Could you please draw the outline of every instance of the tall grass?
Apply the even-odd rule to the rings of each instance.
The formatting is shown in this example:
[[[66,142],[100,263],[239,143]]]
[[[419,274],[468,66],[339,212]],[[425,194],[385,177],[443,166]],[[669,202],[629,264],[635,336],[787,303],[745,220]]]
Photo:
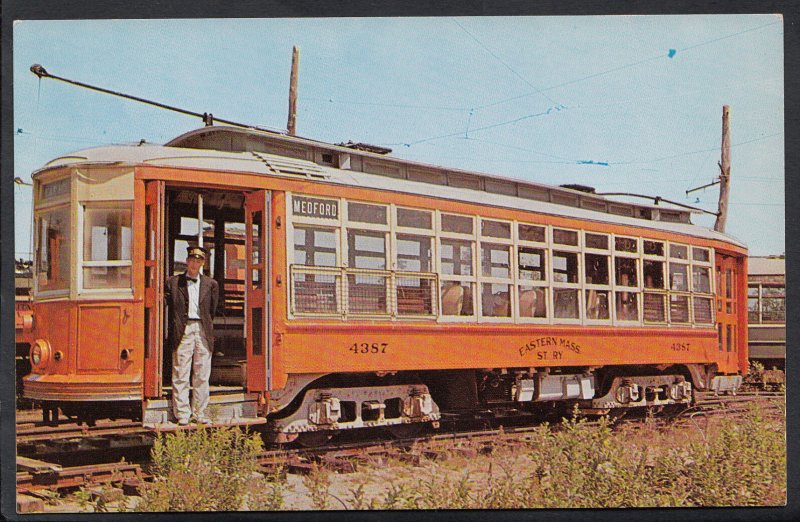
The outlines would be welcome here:
[[[440,509],[445,508],[568,508],[672,507],[782,505],[786,500],[786,454],[784,422],[767,416],[761,407],[753,405],[743,418],[726,418],[706,429],[691,425],[681,425],[659,434],[656,427],[648,427],[633,433],[613,430],[607,419],[591,423],[575,417],[556,427],[542,426],[529,438],[523,460],[515,453],[493,456],[486,473],[460,470],[448,475],[438,471],[411,483],[394,483],[376,504],[361,496],[353,507]],[[701,433],[687,433],[699,429]]]
[[[421,468],[395,461],[388,470],[384,465],[334,480],[332,473],[320,468],[303,478],[305,509],[476,509],[608,507],[669,507],[783,505],[786,499],[786,454],[785,419],[768,413],[759,405],[751,405],[744,416],[715,419],[706,423],[682,423],[665,427],[651,420],[636,429],[615,429],[607,419],[590,422],[576,415],[554,426],[541,425],[522,443],[505,447],[501,442],[492,455],[432,462],[424,460]],[[152,451],[154,482],[145,486],[139,511],[194,511],[271,510],[287,508],[287,485],[280,476],[263,477],[259,472],[255,457],[262,451],[262,439],[233,428],[179,432],[158,438]],[[336,497],[336,483],[344,483],[347,494]]]

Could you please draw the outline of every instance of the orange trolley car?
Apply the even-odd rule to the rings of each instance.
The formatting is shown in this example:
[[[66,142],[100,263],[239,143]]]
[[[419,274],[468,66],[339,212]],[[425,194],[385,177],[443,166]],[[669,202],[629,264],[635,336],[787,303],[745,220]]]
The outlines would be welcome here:
[[[164,279],[183,269],[185,245],[201,244],[211,252],[206,271],[220,283],[221,297],[212,375],[211,415],[220,423],[264,423],[280,440],[327,435],[346,428],[383,427],[399,433],[438,421],[443,412],[478,410],[521,412],[555,404],[576,404],[587,410],[690,403],[695,389],[735,392],[747,368],[746,247],[731,237],[691,224],[686,210],[618,202],[581,191],[426,165],[389,157],[383,150],[358,144],[333,145],[292,136],[211,125],[182,135],[166,145],[115,146],[91,149],[58,158],[34,174],[35,245],[31,374],[24,378],[24,395],[86,421],[100,415],[135,416],[149,426],[169,421],[169,360],[165,340]]]

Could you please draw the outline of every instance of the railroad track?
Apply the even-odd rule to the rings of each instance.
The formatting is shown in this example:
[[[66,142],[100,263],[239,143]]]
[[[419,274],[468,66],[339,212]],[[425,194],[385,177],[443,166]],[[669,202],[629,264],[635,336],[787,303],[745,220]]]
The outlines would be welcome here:
[[[785,415],[785,394],[778,392],[770,392],[756,391],[733,395],[725,395],[719,396],[707,395],[698,399],[697,404],[683,415],[687,418],[693,418],[698,416],[733,415],[742,415],[749,410],[748,404],[758,402],[768,415]]]
[[[98,421],[97,425],[91,426],[72,424],[60,424],[56,426],[47,426],[42,423],[27,424],[29,423],[17,424],[16,431],[18,444],[58,439],[66,439],[78,437],[101,436],[106,434],[142,432],[150,431],[142,427],[141,423],[127,420],[117,420],[113,421]]]
[[[32,494],[41,489],[57,490],[104,483],[127,483],[132,492],[148,475],[139,465],[146,462],[155,434],[150,430],[122,421],[107,421],[92,427],[66,426],[47,435],[47,426],[38,426],[27,431],[18,442],[18,462],[17,485],[18,493]],[[479,421],[473,419],[473,428],[460,430],[452,422],[441,430],[406,438],[359,439],[354,433],[345,433],[327,444],[314,448],[281,448],[264,451],[258,458],[262,472],[269,473],[281,468],[290,473],[308,473],[317,466],[341,472],[355,471],[359,461],[372,461],[390,456],[417,463],[424,458],[433,459],[442,451],[462,453],[466,456],[490,453],[503,444],[519,444],[539,429],[539,424],[513,426],[513,418],[492,426],[474,427]],[[695,405],[671,419],[657,417],[658,422],[692,422],[698,417],[709,417],[722,414],[739,416],[747,411],[749,402],[761,401],[769,414],[780,414],[780,403],[786,399],[782,393],[755,392],[736,395],[715,396],[711,394],[702,394]],[[80,466],[63,466],[50,462],[66,455],[95,455],[98,451],[107,456],[122,455],[123,462],[103,462],[87,465],[85,459]],[[647,416],[630,416],[614,420],[619,425],[643,423]],[[136,463],[124,457],[134,449],[145,450],[144,458]],[[25,451],[38,448],[38,456],[46,461],[25,457]],[[41,448],[53,448],[49,453]]]

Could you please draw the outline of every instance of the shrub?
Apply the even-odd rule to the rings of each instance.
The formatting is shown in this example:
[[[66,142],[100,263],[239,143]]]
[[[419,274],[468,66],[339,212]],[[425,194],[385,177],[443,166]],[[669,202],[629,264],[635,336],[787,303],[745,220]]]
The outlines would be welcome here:
[[[329,473],[315,465],[311,471],[303,477],[303,483],[306,487],[310,495],[313,510],[324,510],[329,508],[329,499],[330,495],[329,491],[331,483]]]
[[[605,416],[593,424],[575,416],[562,424],[561,429],[542,432],[537,445],[531,447],[530,458],[534,463],[533,473],[527,477],[523,488],[531,491],[525,500],[532,507],[633,507],[652,505],[652,499],[646,490],[648,484],[647,451],[639,448],[634,442],[612,432],[610,421]]]
[[[267,477],[259,475],[252,478],[247,485],[247,492],[244,505],[242,507],[243,510],[263,511],[272,511],[284,509],[285,504],[284,497],[286,493],[285,473],[285,469],[280,467]]]
[[[769,422],[762,407],[754,403],[748,406],[748,413],[741,418],[724,418],[716,432],[702,442],[691,444],[687,449],[673,450],[663,462],[674,470],[680,470],[689,489],[687,495],[689,504],[697,506],[766,505],[779,505],[785,503],[786,485],[786,448],[785,431],[782,423]]]
[[[166,435],[159,435],[154,444],[151,454],[154,480],[143,488],[142,500],[137,509],[143,511],[228,511],[241,509],[248,495],[248,487],[254,479],[259,478],[257,457],[264,447],[258,434],[248,434],[233,426],[213,429],[182,430]]]

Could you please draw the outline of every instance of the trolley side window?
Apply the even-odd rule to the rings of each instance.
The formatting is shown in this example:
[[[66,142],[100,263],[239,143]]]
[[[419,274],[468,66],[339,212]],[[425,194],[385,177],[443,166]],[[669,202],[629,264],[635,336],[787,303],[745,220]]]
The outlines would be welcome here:
[[[615,237],[614,268],[614,275],[615,295],[614,308],[615,318],[619,321],[639,321],[639,276],[638,263],[639,243],[636,238],[620,237]]]
[[[667,282],[665,248],[665,243],[660,241],[643,240],[643,251],[644,257],[642,262],[643,284],[644,289],[643,298],[643,319],[644,323],[662,324],[667,322]]]
[[[611,268],[610,236],[603,234],[584,232],[583,274],[585,290],[583,294],[585,306],[585,319],[592,321],[610,321],[612,313]]]
[[[516,254],[517,271],[516,278],[517,284],[516,293],[517,299],[516,304],[518,316],[522,321],[531,321],[546,322],[549,315],[550,277],[549,279],[550,268],[548,260],[549,249],[548,240],[548,230],[546,226],[522,223],[518,223],[516,229],[516,241],[517,245]]]
[[[553,251],[552,262],[552,269],[554,318],[559,319],[580,319],[580,294],[578,277],[579,271],[579,252]]]
[[[547,311],[548,280],[547,273],[546,250],[542,248],[519,246],[518,251],[518,274],[519,316],[523,318],[547,318]]]
[[[337,265],[337,242],[335,230],[316,227],[298,227],[294,229],[294,262],[299,265],[333,267]]]
[[[432,212],[413,209],[401,208],[397,208],[397,226],[401,228],[409,228],[430,230],[432,227]]]
[[[690,313],[690,281],[691,265],[689,261],[689,249],[688,245],[673,244],[669,244],[669,251],[668,273],[669,307],[669,323],[686,324],[691,323],[692,319]]]
[[[291,196],[289,236],[288,241],[292,248],[289,253],[288,263],[291,271],[290,306],[293,313],[313,315],[341,315],[345,308],[343,285],[343,279],[340,268],[342,264],[341,237],[341,216],[339,200],[298,195]],[[358,216],[360,210],[368,219],[371,214],[369,208],[354,210]]]
[[[691,289],[693,293],[692,301],[693,319],[695,324],[712,324],[714,321],[714,297],[712,285],[713,281],[711,257],[711,252],[708,248],[692,247],[692,263],[691,268],[692,274]]]
[[[351,229],[347,231],[348,264],[350,269],[361,269],[347,273],[348,311],[355,314],[386,314],[390,312],[387,297],[389,278],[385,272],[386,266],[386,236],[385,232]]]
[[[513,284],[512,262],[513,256],[512,222],[480,219],[480,236],[481,268],[479,276],[481,284],[481,316],[491,318],[512,318]]]
[[[294,247],[293,260],[295,264],[293,276],[293,303],[295,312],[317,314],[334,314],[340,312],[338,288],[340,277],[337,273],[323,272],[303,267],[334,267],[338,265],[337,233],[335,229],[310,226],[299,226],[294,229],[293,239]]]
[[[442,308],[442,314],[449,316],[472,316],[474,312],[473,301],[474,291],[473,252],[474,242],[457,239],[441,238],[440,243],[440,258],[441,274],[445,280],[441,284]]]

